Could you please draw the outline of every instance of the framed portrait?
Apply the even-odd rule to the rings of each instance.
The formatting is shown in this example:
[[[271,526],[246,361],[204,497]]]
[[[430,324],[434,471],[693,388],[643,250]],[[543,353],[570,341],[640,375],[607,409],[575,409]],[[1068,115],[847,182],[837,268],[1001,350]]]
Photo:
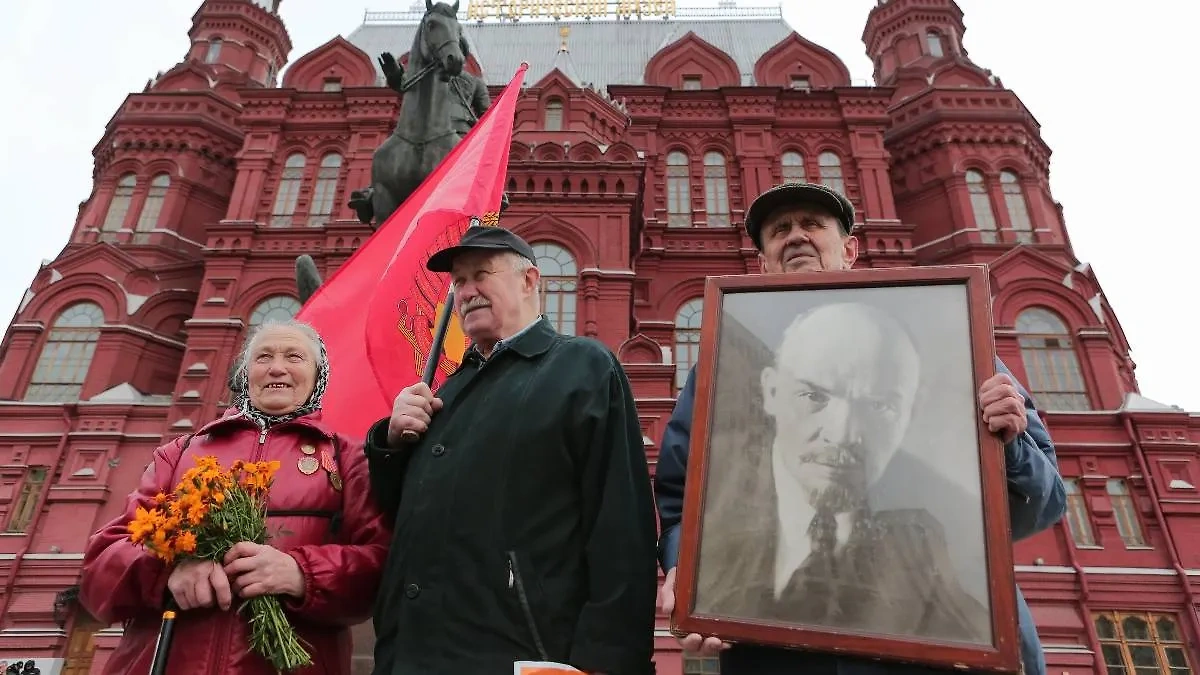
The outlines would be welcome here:
[[[722,639],[941,667],[1017,673],[1020,663],[1003,445],[981,420],[977,391],[995,372],[988,272],[984,266],[944,266],[707,278],[672,630],[679,634],[698,633]]]

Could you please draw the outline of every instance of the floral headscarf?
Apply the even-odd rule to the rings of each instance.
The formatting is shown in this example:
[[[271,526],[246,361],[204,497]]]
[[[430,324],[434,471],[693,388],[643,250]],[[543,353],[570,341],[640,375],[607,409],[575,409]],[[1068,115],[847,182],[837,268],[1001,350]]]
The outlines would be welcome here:
[[[325,344],[315,332],[308,337],[315,337],[319,350],[315,380],[313,389],[305,402],[294,411],[280,415],[272,415],[259,410],[251,403],[249,396],[249,365],[241,367],[235,378],[237,396],[235,402],[242,415],[253,421],[263,430],[272,426],[307,415],[320,409],[322,399],[328,383],[329,373],[329,363]]]

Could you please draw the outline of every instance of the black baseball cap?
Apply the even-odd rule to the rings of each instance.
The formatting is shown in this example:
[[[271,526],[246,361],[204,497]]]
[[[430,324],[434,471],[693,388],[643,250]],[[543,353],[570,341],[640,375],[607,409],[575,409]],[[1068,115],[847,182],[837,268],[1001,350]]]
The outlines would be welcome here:
[[[854,225],[855,214],[853,206],[847,198],[835,190],[824,185],[804,182],[778,184],[760,194],[751,204],[746,213],[745,224],[748,234],[758,249],[762,251],[761,228],[767,216],[778,207],[786,205],[797,205],[807,203],[818,205],[829,211],[838,221],[844,234],[849,235]]]
[[[489,250],[498,251],[505,250],[514,252],[536,263],[536,256],[531,246],[521,238],[508,230],[495,226],[471,225],[456,245],[438,251],[428,259],[426,266],[432,272],[450,272],[454,258],[459,254],[472,250]]]

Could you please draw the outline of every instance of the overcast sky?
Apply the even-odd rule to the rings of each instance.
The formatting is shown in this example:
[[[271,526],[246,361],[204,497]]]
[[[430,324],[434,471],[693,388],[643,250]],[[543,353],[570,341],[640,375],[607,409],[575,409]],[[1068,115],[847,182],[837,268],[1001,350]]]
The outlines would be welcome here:
[[[1200,7],[1184,0],[1141,0],[1135,6],[1067,0],[957,0],[966,17],[965,45],[973,62],[992,71],[1032,110],[1053,153],[1050,185],[1055,198],[1062,202],[1076,256],[1093,266],[1133,348],[1141,392],[1150,398],[1200,412],[1200,364],[1195,333],[1200,223],[1190,205],[1200,187],[1200,142],[1194,98],[1196,25],[1200,25]],[[0,319],[7,325],[42,260],[57,257],[73,228],[79,202],[91,193],[92,149],[126,94],[141,90],[148,79],[178,62],[187,51],[190,19],[202,0],[0,0],[0,74],[6,90],[0,113],[0,194],[9,206],[3,227],[7,240],[0,248]],[[872,70],[861,40],[865,18],[876,0],[784,0],[784,16],[799,34],[832,50],[845,61],[855,79],[870,80]],[[281,11],[294,44],[291,62],[339,34],[347,37],[362,21],[364,10],[405,10],[412,0],[282,0]],[[717,0],[698,0],[680,6],[714,6]],[[742,6],[776,4],[765,0],[739,0]],[[555,45],[530,45],[530,49],[557,49]]]

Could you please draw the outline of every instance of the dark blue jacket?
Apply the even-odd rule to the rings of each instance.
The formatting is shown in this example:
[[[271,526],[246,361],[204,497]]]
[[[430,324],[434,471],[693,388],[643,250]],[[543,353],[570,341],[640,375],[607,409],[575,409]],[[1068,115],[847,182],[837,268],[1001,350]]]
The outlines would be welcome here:
[[[1027,538],[1050,527],[1065,515],[1066,490],[1058,471],[1054,446],[1029,394],[1013,376],[1014,382],[1024,399],[1028,424],[1026,431],[1004,447],[1009,494],[1010,521],[1014,540]],[[662,439],[654,484],[661,525],[659,556],[663,570],[668,571],[677,565],[685,482],[695,392],[694,367],[677,402]],[[721,654],[722,675],[802,673],[806,675],[911,675],[946,672],[935,668],[882,663],[848,657],[741,644]],[[1029,608],[1018,587],[1016,594],[1022,658],[1026,675],[1045,675],[1044,655]],[[997,372],[1013,375],[997,357],[995,361]]]

